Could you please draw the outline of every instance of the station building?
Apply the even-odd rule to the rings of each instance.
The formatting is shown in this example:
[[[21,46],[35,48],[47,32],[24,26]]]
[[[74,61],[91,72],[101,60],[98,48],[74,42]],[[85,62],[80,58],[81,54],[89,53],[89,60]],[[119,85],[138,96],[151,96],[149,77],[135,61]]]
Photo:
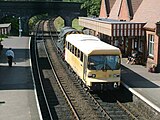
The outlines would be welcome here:
[[[158,70],[160,66],[160,15],[160,0],[154,0],[153,2],[149,0],[102,0],[101,3],[100,13],[99,17],[80,17],[79,20],[79,24],[85,28],[89,29],[89,34],[91,34],[97,36],[103,41],[120,48],[124,57],[126,57],[130,55],[133,50],[138,50],[138,51],[141,55],[141,64],[145,65],[148,67],[153,64],[157,66]]]
[[[11,23],[7,23],[3,24],[0,24],[0,35],[9,35],[11,30]]]

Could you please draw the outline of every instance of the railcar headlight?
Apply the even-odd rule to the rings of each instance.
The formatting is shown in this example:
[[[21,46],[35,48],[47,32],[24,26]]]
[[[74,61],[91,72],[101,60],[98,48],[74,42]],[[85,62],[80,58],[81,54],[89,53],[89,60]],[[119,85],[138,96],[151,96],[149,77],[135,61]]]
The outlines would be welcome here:
[[[88,77],[95,78],[96,76],[96,74],[92,74],[90,73],[89,72]]]
[[[92,74],[92,77],[95,78],[96,76],[96,74]]]
[[[116,88],[118,87],[117,83],[114,83],[113,87]]]
[[[120,77],[120,74],[115,74],[112,76],[116,77]]]

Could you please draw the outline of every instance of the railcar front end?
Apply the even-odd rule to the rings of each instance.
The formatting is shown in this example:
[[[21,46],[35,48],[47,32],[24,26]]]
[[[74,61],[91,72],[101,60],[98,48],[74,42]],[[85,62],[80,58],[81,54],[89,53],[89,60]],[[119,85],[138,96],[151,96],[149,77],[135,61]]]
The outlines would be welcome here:
[[[113,46],[103,42],[98,38],[94,36],[81,34],[83,35],[77,34],[71,34],[66,37],[65,56],[65,60],[73,70],[88,88],[92,90],[98,90],[115,89],[119,87],[120,85],[120,76],[121,68],[120,70],[121,60],[121,53],[119,49],[119,48]]]
[[[95,90],[100,90],[115,89],[119,87],[120,85],[120,68],[121,56],[119,55],[90,55],[92,56],[88,56],[88,63],[87,67],[86,76],[84,79],[86,83],[87,87],[88,85],[90,89]]]

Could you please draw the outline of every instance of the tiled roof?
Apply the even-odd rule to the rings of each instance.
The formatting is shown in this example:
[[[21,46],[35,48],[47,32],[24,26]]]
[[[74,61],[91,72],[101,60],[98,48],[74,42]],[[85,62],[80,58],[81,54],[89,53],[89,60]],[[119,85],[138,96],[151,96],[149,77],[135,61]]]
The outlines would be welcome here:
[[[127,2],[129,10],[130,13],[129,13],[131,17],[133,17],[135,12],[136,12],[138,8],[143,0],[127,0]],[[110,13],[110,17],[108,18],[114,19],[118,19],[119,12],[121,5],[122,0],[115,0],[117,1],[113,3],[115,3],[112,8]]]
[[[160,22],[160,0],[152,0],[154,1],[148,0],[143,0],[141,4],[136,12],[132,21],[135,22],[146,22],[146,25],[143,27],[154,29],[156,27],[155,22],[156,24],[159,20]]]
[[[142,2],[144,0],[130,0],[132,5],[133,14],[133,16]]]
[[[100,13],[99,17],[107,18],[109,14],[110,10],[108,3],[108,1],[106,0],[102,0],[101,2]]]
[[[100,13],[100,17],[107,18],[108,17],[112,7],[113,7],[113,3],[114,4],[116,0],[102,0],[101,3]]]
[[[116,0],[109,0],[110,4],[110,8],[111,10]]]
[[[109,17],[110,19],[114,19],[118,20],[118,15],[121,3],[121,0],[116,0],[111,10]]]

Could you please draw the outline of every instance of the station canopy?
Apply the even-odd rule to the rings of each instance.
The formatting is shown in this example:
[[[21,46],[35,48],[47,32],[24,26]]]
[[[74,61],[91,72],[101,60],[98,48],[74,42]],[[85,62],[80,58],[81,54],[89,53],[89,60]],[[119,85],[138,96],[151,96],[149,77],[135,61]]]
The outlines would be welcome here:
[[[80,25],[87,28],[94,30],[98,32],[109,36],[118,37],[126,36],[130,37],[143,36],[145,35],[145,32],[143,28],[145,24],[146,23],[135,22],[131,22],[115,20],[106,18],[100,18],[92,17],[94,18],[84,17],[79,17],[79,25]]]

